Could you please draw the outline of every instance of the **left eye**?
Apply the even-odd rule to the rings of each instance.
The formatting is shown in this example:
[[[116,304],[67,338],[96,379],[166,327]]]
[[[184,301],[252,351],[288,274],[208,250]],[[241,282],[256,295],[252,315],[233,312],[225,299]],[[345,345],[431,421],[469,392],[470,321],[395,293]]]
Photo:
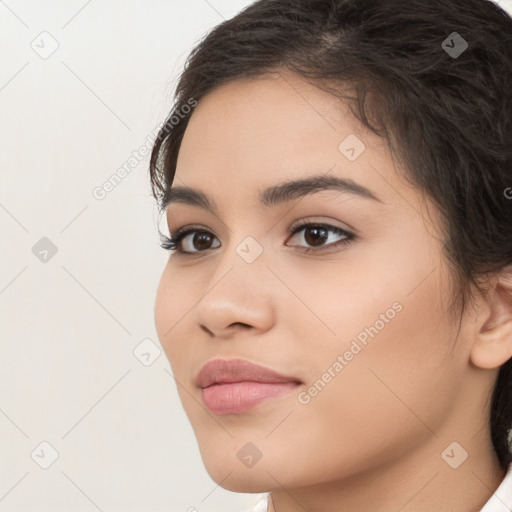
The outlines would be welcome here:
[[[195,228],[178,229],[176,234],[170,237],[162,236],[161,247],[167,250],[174,251],[181,254],[195,254],[203,252],[212,248],[208,246],[212,239],[217,238],[206,230]],[[321,224],[307,223],[296,227],[292,230],[291,237],[292,237],[304,230],[304,234],[300,238],[314,248],[302,247],[306,252],[323,250],[314,247],[323,247],[325,242],[329,239],[329,233],[333,233],[337,236],[342,238],[336,242],[327,245],[328,248],[339,246],[351,242],[355,236],[341,228],[326,224]],[[186,248],[182,247],[188,243],[189,244]],[[217,244],[214,248],[220,247]]]
[[[344,243],[352,241],[353,235],[342,229],[334,226],[323,224],[304,224],[297,227],[292,231],[292,237],[302,231],[304,231],[300,238],[302,240],[314,247],[321,246],[323,247],[324,243],[329,239],[329,233],[333,233],[337,236],[343,237],[337,242],[328,244],[328,247],[338,246]],[[306,248],[307,250],[311,249]]]

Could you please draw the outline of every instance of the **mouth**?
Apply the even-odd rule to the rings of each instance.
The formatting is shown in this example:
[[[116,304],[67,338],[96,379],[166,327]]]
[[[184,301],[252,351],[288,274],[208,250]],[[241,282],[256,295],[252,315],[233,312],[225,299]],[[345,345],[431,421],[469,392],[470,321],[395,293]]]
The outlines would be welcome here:
[[[301,384],[295,382],[279,383],[245,381],[243,382],[214,384],[202,390],[202,398],[207,408],[212,412],[218,414],[236,414],[248,411],[259,404],[279,397],[289,393]]]
[[[214,414],[235,414],[245,412],[255,407],[259,404],[288,394],[302,384],[297,378],[280,374],[270,369],[242,359],[214,359],[203,366],[196,379],[196,384],[202,391],[202,398],[205,405]]]

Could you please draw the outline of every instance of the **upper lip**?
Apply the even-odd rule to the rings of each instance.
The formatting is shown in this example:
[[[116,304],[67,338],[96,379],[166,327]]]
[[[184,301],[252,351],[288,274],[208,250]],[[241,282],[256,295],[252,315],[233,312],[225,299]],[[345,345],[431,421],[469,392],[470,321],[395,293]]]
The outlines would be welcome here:
[[[198,387],[205,388],[213,384],[220,383],[228,383],[248,381],[259,382],[295,382],[300,383],[300,381],[294,377],[283,375],[261,365],[255,364],[243,359],[214,359],[209,361],[202,367],[197,376],[195,382]]]

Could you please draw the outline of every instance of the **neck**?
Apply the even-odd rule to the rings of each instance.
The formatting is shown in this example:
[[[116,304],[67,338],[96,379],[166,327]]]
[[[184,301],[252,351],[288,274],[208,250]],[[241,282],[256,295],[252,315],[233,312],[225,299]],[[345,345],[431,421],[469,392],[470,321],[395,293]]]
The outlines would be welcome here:
[[[386,467],[381,467],[329,483],[307,487],[280,489],[270,493],[268,512],[329,512],[335,511],[382,512],[462,512],[479,512],[504,479],[507,470],[501,468],[493,452],[481,453],[471,452],[467,459],[456,469],[452,468],[439,455],[444,449],[438,449],[435,457],[430,458],[403,460]]]

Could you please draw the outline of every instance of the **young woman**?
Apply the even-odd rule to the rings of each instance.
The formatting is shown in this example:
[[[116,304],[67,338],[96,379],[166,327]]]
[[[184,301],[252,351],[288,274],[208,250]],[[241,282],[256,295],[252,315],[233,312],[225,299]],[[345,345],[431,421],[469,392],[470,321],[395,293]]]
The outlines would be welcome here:
[[[174,105],[154,144],[150,168],[152,188],[172,235],[161,243],[172,252],[160,280],[155,303],[155,322],[208,473],[222,487],[236,492],[266,493],[253,511],[286,512],[506,512],[512,508],[512,463],[510,431],[512,424],[512,18],[493,2],[484,0],[279,0],[260,0],[212,30],[192,51],[178,85]]]

